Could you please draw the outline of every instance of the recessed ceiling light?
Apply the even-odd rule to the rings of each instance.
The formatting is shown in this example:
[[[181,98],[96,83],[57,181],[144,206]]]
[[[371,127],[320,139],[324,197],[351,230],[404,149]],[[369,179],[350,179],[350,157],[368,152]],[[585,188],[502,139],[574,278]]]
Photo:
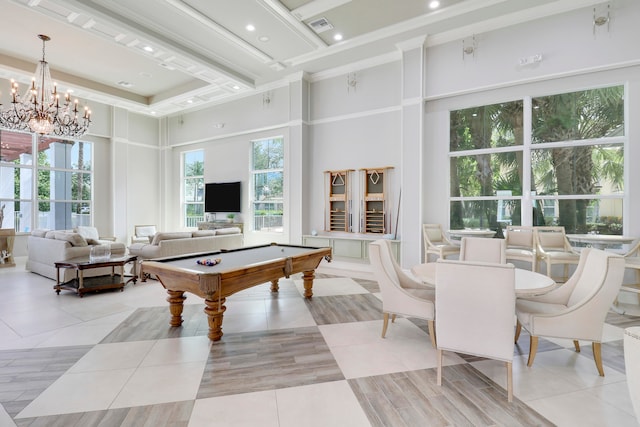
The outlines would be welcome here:
[[[241,88],[237,85],[235,85],[231,87],[235,90],[239,90]]]
[[[188,99],[187,102],[188,103],[190,104],[193,103],[193,99]]]
[[[175,70],[175,67],[172,66],[164,62],[159,64],[160,66],[167,69],[171,71]]]
[[[151,78],[153,75],[151,73],[145,72],[141,72],[138,74],[142,77],[147,78]]]
[[[429,2],[429,8],[434,9],[438,8],[440,4],[440,2],[436,0]]]
[[[338,33],[336,33],[333,38],[334,38],[335,41],[341,41],[343,38],[342,34]]]
[[[262,42],[267,42],[271,39],[267,36],[261,36],[257,38],[259,39],[258,40]]]
[[[147,52],[152,52],[155,50],[150,46],[146,46],[142,49],[145,50]]]
[[[255,31],[255,26],[251,24],[249,24],[245,27],[246,29],[246,30],[251,32]]]
[[[155,115],[158,113],[155,111],[151,111],[151,115]]]
[[[122,81],[118,81],[116,84],[121,86],[127,88],[133,87],[133,84],[131,82],[120,80]]]

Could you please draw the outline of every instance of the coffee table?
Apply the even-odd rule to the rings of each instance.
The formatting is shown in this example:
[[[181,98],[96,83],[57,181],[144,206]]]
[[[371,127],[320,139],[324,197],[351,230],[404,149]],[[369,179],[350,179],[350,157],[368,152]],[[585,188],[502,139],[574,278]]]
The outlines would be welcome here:
[[[93,292],[110,289],[119,289],[122,291],[125,285],[131,281],[135,284],[137,280],[137,256],[123,256],[121,257],[110,257],[108,260],[91,262],[88,257],[75,258],[63,261],[55,262],[56,272],[56,285],[54,285],[54,289],[59,296],[61,289],[74,291],[81,297],[88,292]],[[84,270],[98,268],[111,267],[111,274],[102,276],[84,277]],[[68,282],[60,283],[60,269],[70,269],[76,270],[76,277]],[[125,281],[124,272],[124,266],[128,263],[132,263],[132,277]],[[115,271],[115,267],[121,267],[118,275]]]

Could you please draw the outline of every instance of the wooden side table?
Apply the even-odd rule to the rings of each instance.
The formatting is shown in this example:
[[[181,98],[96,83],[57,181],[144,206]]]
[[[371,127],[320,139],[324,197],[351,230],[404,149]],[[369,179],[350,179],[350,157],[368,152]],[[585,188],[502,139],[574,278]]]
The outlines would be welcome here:
[[[63,261],[55,262],[57,273],[56,285],[54,285],[54,289],[59,296],[61,290],[70,290],[76,292],[81,298],[84,293],[110,289],[119,289],[122,291],[125,285],[131,281],[135,284],[137,280],[137,256],[122,256],[120,257],[112,257],[108,260],[94,262],[90,262],[89,258],[77,258]],[[84,277],[84,270],[98,268],[111,267],[111,275]],[[67,269],[67,268],[76,270],[76,278],[64,283],[60,282],[60,269]],[[133,264],[132,277],[125,281],[124,272],[124,267],[128,262]],[[115,274],[115,267],[119,267],[119,274]]]
[[[14,267],[15,263],[13,255],[13,248],[15,236],[15,230],[11,229],[0,229],[0,268],[10,267]]]

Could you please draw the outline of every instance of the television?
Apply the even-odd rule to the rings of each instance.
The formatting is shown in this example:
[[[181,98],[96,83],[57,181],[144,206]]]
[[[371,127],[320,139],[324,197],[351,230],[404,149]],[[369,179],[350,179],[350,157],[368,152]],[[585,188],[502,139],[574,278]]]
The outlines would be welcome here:
[[[227,182],[223,183],[205,183],[205,212],[209,213],[218,212],[232,212],[237,213],[241,212],[241,182]]]

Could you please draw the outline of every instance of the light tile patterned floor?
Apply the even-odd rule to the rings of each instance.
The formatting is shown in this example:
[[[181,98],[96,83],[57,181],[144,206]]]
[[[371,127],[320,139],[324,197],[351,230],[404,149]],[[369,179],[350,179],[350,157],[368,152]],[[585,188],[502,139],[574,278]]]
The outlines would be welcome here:
[[[515,402],[506,403],[504,366],[498,362],[447,353],[443,387],[435,385],[435,350],[431,347],[425,320],[399,318],[389,328],[386,339],[381,339],[381,304],[374,280],[317,274],[312,301],[301,297],[301,280],[282,280],[279,294],[271,295],[268,285],[253,288],[228,298],[223,341],[212,343],[206,338],[207,324],[201,299],[188,295],[183,328],[168,327],[169,314],[163,288],[156,281],[128,286],[125,291],[86,295],[82,299],[70,293],[54,294],[51,280],[25,272],[22,265],[0,272],[0,426],[254,426],[293,426],[538,425],[637,426],[626,385],[622,344],[622,328],[640,324],[640,318],[610,313],[603,348],[606,377],[598,377],[588,345],[579,353],[572,352],[572,342],[541,340],[534,368],[526,368],[528,337],[524,332],[515,350],[514,370]]]

